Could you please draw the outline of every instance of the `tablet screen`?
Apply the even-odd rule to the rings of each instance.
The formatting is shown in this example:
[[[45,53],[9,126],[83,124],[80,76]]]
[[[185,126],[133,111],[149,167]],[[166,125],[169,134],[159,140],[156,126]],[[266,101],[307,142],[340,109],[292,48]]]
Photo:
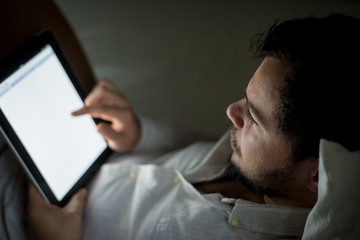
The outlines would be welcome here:
[[[58,201],[61,200],[107,147],[107,143],[98,132],[94,120],[89,116],[72,117],[71,112],[82,107],[83,102],[54,51],[51,45],[46,45],[42,50],[26,63],[21,66],[13,73],[0,83],[0,108],[46,182]]]

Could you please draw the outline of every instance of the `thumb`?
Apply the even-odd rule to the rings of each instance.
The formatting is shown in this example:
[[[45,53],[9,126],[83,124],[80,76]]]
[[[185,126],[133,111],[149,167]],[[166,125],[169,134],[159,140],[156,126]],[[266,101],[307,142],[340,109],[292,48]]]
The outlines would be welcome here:
[[[85,205],[87,199],[88,191],[84,188],[82,188],[72,197],[68,203],[64,208],[65,211],[68,212],[73,212],[78,211],[82,212]]]

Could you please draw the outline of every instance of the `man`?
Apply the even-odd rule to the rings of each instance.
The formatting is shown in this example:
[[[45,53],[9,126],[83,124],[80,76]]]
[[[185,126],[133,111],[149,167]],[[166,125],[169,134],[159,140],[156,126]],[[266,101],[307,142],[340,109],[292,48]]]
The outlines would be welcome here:
[[[234,125],[230,134],[232,153],[228,164],[226,158],[229,133],[225,135],[217,144],[199,143],[177,152],[160,157],[159,151],[163,146],[154,146],[155,135],[148,140],[146,132],[155,130],[136,117],[129,101],[106,80],[100,82],[86,100],[85,107],[72,114],[76,116],[86,114],[112,121],[112,125],[102,124],[97,128],[115,151],[133,150],[134,154],[127,159],[116,159],[103,166],[98,176],[91,185],[88,198],[85,189],[76,194],[65,208],[60,209],[46,203],[32,186],[29,190],[28,214],[35,233],[41,239],[78,239],[82,236],[86,239],[248,239],[301,238],[306,218],[317,199],[319,141],[323,138],[340,143],[350,150],[360,149],[359,143],[356,138],[360,132],[359,117],[352,113],[360,100],[353,85],[360,78],[357,69],[360,54],[359,37],[356,32],[360,27],[360,20],[342,15],[333,15],[325,18],[310,18],[287,21],[273,26],[267,33],[254,39],[253,45],[256,55],[265,58],[247,86],[244,98],[228,107],[227,113]],[[249,194],[242,186],[235,183],[234,177],[255,194]],[[173,137],[167,130],[161,138],[172,141]]]

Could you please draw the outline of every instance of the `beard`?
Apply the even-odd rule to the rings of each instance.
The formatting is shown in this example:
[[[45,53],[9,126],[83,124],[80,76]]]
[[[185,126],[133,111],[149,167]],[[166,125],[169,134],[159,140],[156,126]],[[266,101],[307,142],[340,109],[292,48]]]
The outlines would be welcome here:
[[[270,197],[282,198],[286,198],[293,187],[292,183],[294,178],[294,167],[292,166],[271,170],[267,170],[262,172],[259,172],[256,177],[251,178],[247,176],[242,169],[234,164],[231,159],[231,154],[228,159],[226,170],[227,174],[231,177],[238,181],[246,187],[253,193],[262,195]]]

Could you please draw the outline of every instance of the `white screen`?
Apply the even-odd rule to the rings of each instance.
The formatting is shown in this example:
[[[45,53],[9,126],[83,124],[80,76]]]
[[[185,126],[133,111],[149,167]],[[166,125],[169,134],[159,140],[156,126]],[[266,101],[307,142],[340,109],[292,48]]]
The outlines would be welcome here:
[[[0,84],[0,107],[36,165],[57,198],[61,200],[74,184],[97,158],[106,146],[106,142],[97,132],[96,125],[90,116],[72,117],[71,112],[83,106],[83,102],[77,93],[70,80],[50,45],[48,45],[31,60]]]

